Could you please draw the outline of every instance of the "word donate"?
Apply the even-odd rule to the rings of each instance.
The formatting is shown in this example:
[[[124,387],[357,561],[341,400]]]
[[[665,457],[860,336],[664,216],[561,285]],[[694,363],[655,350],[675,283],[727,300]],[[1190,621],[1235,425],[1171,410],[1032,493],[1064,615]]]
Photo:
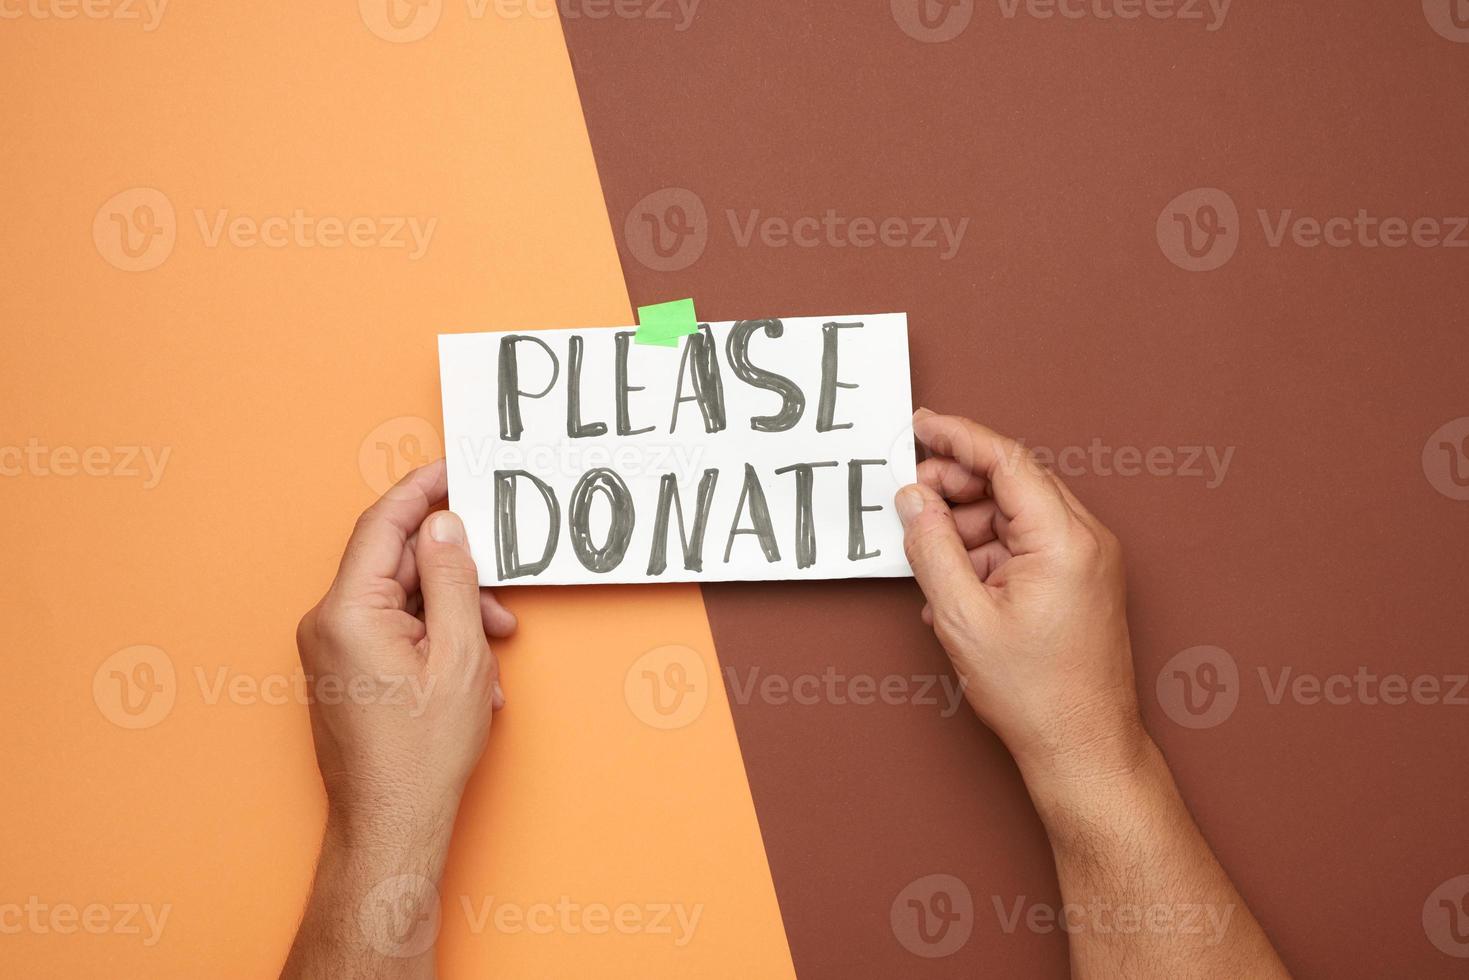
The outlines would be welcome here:
[[[898,488],[915,480],[906,314],[704,322],[675,348],[636,343],[634,327],[440,335],[439,350],[451,506],[463,518],[482,585],[557,584],[888,577],[910,575],[892,499]]]

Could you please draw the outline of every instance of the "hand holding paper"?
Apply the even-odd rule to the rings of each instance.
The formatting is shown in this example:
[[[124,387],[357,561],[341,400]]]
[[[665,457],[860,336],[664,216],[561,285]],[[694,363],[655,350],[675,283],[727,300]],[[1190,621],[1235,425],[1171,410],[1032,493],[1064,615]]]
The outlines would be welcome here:
[[[398,908],[438,908],[437,892],[463,790],[486,745],[494,712],[505,705],[497,659],[487,641],[512,634],[517,619],[479,588],[458,517],[437,509],[447,493],[445,465],[435,462],[411,472],[360,517],[344,552],[338,574],[323,598],[299,622],[297,642],[307,683],[312,734],[327,800],[327,822],[310,899],[282,975],[287,980],[328,976],[432,976],[438,916],[411,916],[404,930]]]
[[[1050,837],[1064,899],[1070,908],[1180,909],[1193,906],[1222,911],[1223,926],[1206,938],[1196,930],[1080,928],[1070,934],[1073,970],[1077,976],[1153,976],[1288,977],[1275,951],[1191,819],[1161,754],[1144,729],[1136,698],[1121,549],[1113,534],[1022,445],[970,420],[920,410],[913,419],[916,438],[935,454],[919,467],[920,485],[904,488],[896,499],[916,577],[929,602],[922,613],[951,658],[973,708],[1011,750]]]
[[[891,500],[915,476],[905,318],[904,314],[707,323],[672,348],[635,344],[633,327],[440,336],[440,354],[451,505],[464,519],[483,584],[561,584],[901,576],[910,574]]]

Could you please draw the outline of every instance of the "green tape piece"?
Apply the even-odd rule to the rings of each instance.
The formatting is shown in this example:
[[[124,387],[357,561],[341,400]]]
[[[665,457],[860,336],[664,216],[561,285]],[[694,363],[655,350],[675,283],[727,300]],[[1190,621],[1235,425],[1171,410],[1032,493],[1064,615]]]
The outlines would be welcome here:
[[[634,339],[635,343],[672,347],[679,347],[681,337],[698,332],[698,322],[692,298],[638,307],[638,328]]]

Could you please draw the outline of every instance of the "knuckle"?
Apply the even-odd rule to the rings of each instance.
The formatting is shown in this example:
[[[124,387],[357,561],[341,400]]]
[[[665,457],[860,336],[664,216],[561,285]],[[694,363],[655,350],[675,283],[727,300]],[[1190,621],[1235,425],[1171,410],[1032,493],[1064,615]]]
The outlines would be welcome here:
[[[353,532],[353,537],[357,537],[364,531],[370,528],[376,522],[377,518],[376,506],[375,505],[368,508],[359,514],[354,523]]]
[[[933,625],[936,635],[943,641],[957,640],[973,635],[975,631],[976,619],[973,608],[966,602],[945,602],[937,604],[933,607]]]
[[[1022,443],[1003,437],[997,437],[997,451],[1001,456],[1011,473],[1032,477],[1040,476],[1046,472],[1031,448]]]
[[[298,622],[295,635],[298,650],[305,649],[312,645],[316,639],[318,612],[318,607],[314,606],[301,617]]]
[[[349,639],[357,633],[357,615],[352,608],[338,600],[329,596],[320,603],[315,611],[314,634],[327,642],[337,643]]]
[[[482,635],[476,636],[472,632],[452,631],[444,635],[433,637],[431,642],[440,655],[438,659],[439,669],[453,674],[457,677],[476,683],[489,680],[485,661],[489,659],[489,648]]]
[[[1099,535],[1084,524],[1075,521],[1061,538],[1061,552],[1068,565],[1074,568],[1083,569],[1100,563],[1104,555],[1103,543]]]
[[[497,659],[489,649],[487,645],[482,643],[478,647],[475,662],[475,671],[474,675],[477,681],[484,685],[487,693],[491,690],[494,683],[499,677],[499,668]]]

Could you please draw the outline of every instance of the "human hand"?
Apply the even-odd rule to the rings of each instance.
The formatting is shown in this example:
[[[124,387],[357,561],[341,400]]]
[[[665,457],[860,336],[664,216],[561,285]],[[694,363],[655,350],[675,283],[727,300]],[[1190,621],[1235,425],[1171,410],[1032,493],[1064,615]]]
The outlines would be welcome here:
[[[1226,910],[1234,924],[1205,940],[1184,928],[1115,929],[1091,925],[1068,931],[1074,976],[1289,976],[1273,947],[1197,829],[1161,755],[1141,725],[1126,618],[1123,564],[1117,539],[1024,447],[970,420],[919,410],[914,417],[915,436],[936,455],[918,466],[919,483],[899,490],[895,505],[904,524],[906,553],[929,603],[922,614],[950,655],[975,712],[1002,738],[1016,760],[1051,843],[1064,903],[1071,909],[1179,909],[1189,907]]]
[[[914,416],[914,435],[935,454],[918,467],[919,483],[899,490],[895,506],[904,524],[907,557],[929,602],[921,613],[951,657],[973,709],[1005,742],[1028,781],[1102,775],[1139,765],[1150,743],[1140,721],[1125,611],[1125,583],[1121,550],[1116,538],[1024,447],[974,422],[921,409]]]
[[[497,660],[486,639],[511,635],[517,620],[486,591],[480,590],[460,519],[450,511],[430,512],[447,498],[446,466],[441,460],[411,472],[360,517],[346,547],[336,578],[322,600],[299,622],[297,641],[303,666],[315,690],[310,709],[314,741],[328,800],[328,831],[382,841],[427,841],[446,844],[465,784],[485,748],[494,710],[504,706]],[[340,694],[326,698],[326,680],[332,679]]]

